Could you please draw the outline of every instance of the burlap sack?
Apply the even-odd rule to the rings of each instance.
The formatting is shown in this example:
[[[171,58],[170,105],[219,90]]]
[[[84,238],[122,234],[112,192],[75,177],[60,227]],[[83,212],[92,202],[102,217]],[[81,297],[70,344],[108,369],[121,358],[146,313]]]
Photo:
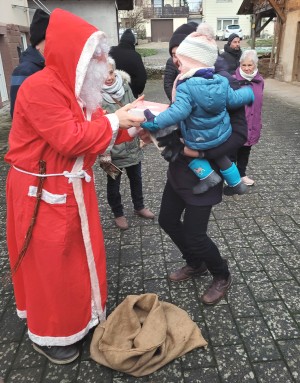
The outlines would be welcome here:
[[[198,347],[206,347],[207,343],[201,334],[200,330],[185,311],[172,304],[159,301],[156,294],[144,294],[142,295],[129,295],[111,314],[108,318],[95,329],[90,348],[91,358],[101,364],[116,370],[138,377],[149,374],[157,370],[172,360]]]

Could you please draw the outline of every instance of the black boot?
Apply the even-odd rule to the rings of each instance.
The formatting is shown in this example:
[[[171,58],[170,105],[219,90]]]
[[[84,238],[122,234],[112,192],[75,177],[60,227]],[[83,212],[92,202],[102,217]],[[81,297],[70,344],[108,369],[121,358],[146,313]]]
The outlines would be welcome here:
[[[224,195],[229,196],[235,195],[236,194],[241,195],[245,194],[249,192],[249,186],[248,186],[241,181],[238,184],[232,187],[228,186],[225,186],[223,190]]]
[[[41,346],[35,343],[32,343],[33,347],[37,352],[41,354],[47,358],[53,363],[62,365],[63,364],[67,364],[72,362],[79,357],[79,348],[77,344],[73,344],[68,346]]]
[[[198,183],[198,184],[193,187],[193,194],[200,194],[204,193],[208,190],[216,185],[222,181],[221,177],[214,171],[211,174],[204,179],[201,179]]]

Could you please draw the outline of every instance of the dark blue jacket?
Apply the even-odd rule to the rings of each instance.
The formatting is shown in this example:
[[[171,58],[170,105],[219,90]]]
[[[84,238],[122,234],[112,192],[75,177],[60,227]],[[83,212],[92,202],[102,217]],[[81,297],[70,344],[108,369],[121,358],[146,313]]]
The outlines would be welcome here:
[[[10,111],[12,118],[15,104],[17,93],[21,84],[22,84],[25,79],[34,73],[44,68],[45,64],[44,58],[36,48],[29,46],[21,55],[20,60],[20,64],[16,67],[12,73],[11,79],[10,96],[10,106],[11,104]]]

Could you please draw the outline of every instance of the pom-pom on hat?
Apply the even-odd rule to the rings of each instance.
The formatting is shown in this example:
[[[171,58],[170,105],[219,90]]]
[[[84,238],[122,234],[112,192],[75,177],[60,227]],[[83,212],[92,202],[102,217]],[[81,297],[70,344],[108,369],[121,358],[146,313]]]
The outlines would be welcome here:
[[[180,61],[183,67],[187,70],[198,67],[213,67],[216,61],[218,54],[218,50],[217,45],[214,39],[209,36],[204,35],[198,32],[194,32],[185,38],[179,46],[176,52],[176,55]]]
[[[169,42],[169,49],[170,57],[172,54],[172,49],[175,47],[179,46],[182,41],[191,33],[196,31],[198,24],[194,22],[190,22],[186,24],[183,24],[174,31],[172,36]]]
[[[38,44],[43,40],[45,39],[46,31],[46,30],[48,26],[50,15],[45,12],[41,9],[37,9],[34,14],[32,21],[30,25],[30,41],[32,46],[34,47]]]

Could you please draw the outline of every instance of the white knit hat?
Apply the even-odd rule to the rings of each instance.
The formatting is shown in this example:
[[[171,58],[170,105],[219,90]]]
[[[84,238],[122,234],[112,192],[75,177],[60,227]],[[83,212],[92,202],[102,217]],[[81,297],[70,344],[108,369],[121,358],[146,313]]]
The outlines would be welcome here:
[[[183,67],[188,70],[197,67],[213,67],[216,61],[218,54],[218,49],[215,40],[198,32],[194,32],[187,36],[182,42],[179,46],[176,52],[176,55],[180,61]]]

